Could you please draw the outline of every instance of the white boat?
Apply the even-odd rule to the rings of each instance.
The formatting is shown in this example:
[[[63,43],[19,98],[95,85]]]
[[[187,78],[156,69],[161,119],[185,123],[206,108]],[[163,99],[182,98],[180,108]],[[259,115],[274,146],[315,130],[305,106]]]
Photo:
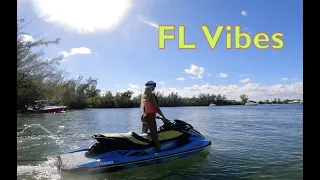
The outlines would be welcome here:
[[[289,102],[289,104],[303,104],[303,101],[298,100],[294,100],[294,101]]]
[[[258,103],[254,101],[248,101],[248,102],[244,104],[247,106],[254,106],[258,105]]]
[[[37,100],[39,101],[35,101],[33,105],[27,107],[27,111],[29,112],[36,113],[54,113],[65,112],[67,110],[67,106],[57,106],[51,105],[50,101],[48,100]]]
[[[216,104],[210,103],[209,107],[210,106],[216,106]]]

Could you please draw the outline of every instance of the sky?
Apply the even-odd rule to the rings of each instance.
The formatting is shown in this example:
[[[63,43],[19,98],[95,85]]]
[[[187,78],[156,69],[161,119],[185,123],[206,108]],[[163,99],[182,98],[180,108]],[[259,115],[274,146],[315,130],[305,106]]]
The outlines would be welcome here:
[[[81,74],[86,78],[91,77],[98,79],[98,87],[103,92],[110,90],[114,93],[118,91],[133,90],[135,96],[142,91],[146,82],[153,79],[157,84],[156,90],[166,94],[177,92],[182,96],[190,97],[202,93],[219,94],[226,95],[228,99],[238,100],[241,94],[247,94],[250,100],[271,100],[275,98],[286,99],[303,99],[302,14],[302,1],[282,0],[283,1],[267,0],[256,1],[252,0],[205,0],[201,1],[187,0],[177,0],[173,1],[165,0],[18,0],[18,17],[24,17],[28,23],[24,30],[29,35],[24,35],[25,40],[53,40],[60,37],[61,41],[58,45],[52,45],[42,49],[45,53],[45,58],[52,58],[63,54],[64,58],[59,67],[69,72],[69,78],[75,78]],[[234,43],[235,39],[234,29],[237,25],[253,39],[256,34],[263,32],[269,36],[272,44],[272,34],[282,32],[284,47],[280,49],[258,49],[253,44],[247,49],[235,49]],[[165,40],[165,49],[158,49],[158,25],[175,25],[175,31],[166,31],[166,34],[175,34],[175,40]],[[215,49],[211,49],[202,29],[201,25],[206,25],[213,35],[218,26],[225,26]],[[196,43],[196,49],[178,49],[178,25],[185,25],[185,43]],[[226,25],[231,26],[232,49],[226,49]],[[242,37],[241,44],[246,41]]]

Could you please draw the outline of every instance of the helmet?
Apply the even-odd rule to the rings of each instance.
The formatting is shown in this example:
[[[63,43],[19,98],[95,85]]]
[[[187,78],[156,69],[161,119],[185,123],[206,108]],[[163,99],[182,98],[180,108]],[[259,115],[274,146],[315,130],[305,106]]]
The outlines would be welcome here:
[[[153,84],[156,88],[156,83],[153,81],[149,81],[144,85],[148,88],[151,87]]]

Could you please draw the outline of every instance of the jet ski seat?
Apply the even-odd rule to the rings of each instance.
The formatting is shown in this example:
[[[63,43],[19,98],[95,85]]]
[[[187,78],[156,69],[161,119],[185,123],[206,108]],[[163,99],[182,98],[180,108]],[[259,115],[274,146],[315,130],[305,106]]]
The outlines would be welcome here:
[[[85,154],[86,157],[93,157],[100,154],[113,151],[122,152],[126,152],[126,150],[142,150],[154,146],[150,132],[141,134],[139,134],[131,131],[127,133],[98,134],[91,136],[98,141],[98,142],[91,146]],[[181,146],[188,142],[189,142],[189,138],[190,134],[182,132],[191,128],[192,126],[178,120],[175,120],[175,122],[161,126],[158,131],[158,138],[161,144],[169,141],[178,140],[178,145]]]
[[[88,154],[98,154],[115,150],[138,150],[146,148],[153,146],[153,142],[150,133],[138,134],[134,132],[130,132],[126,133],[121,133],[105,134],[101,134],[93,135],[93,138],[97,140],[98,142],[89,149],[90,153]],[[170,131],[158,132],[158,136],[161,143],[176,139],[179,139],[182,135],[183,137],[183,133],[178,131],[172,130],[168,130]]]
[[[141,145],[150,145],[151,142],[152,144],[152,138],[150,133],[138,134],[132,131],[131,131],[127,133],[120,133],[106,134],[102,134],[94,135],[94,138],[98,140],[99,142],[104,140],[105,139],[112,139],[117,140],[124,139],[132,142],[133,143]],[[178,131],[172,130],[168,130],[170,131],[158,132],[159,141],[161,142],[170,140],[175,139],[180,137],[183,133]]]

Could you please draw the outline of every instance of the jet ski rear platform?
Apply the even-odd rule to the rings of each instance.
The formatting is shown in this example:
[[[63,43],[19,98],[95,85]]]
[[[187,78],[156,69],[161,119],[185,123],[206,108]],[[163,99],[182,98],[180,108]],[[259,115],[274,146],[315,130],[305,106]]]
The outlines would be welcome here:
[[[161,145],[162,151],[157,154],[151,138],[150,133],[141,134],[137,134],[133,132],[113,134],[104,134],[92,135],[98,142],[90,148],[81,149],[69,152],[58,156],[58,168],[62,171],[81,173],[113,172],[126,169],[148,165],[156,164],[193,155],[202,151],[212,143],[208,140],[191,126],[183,121],[175,120],[174,122],[168,125],[164,125],[159,128],[158,135]]]

